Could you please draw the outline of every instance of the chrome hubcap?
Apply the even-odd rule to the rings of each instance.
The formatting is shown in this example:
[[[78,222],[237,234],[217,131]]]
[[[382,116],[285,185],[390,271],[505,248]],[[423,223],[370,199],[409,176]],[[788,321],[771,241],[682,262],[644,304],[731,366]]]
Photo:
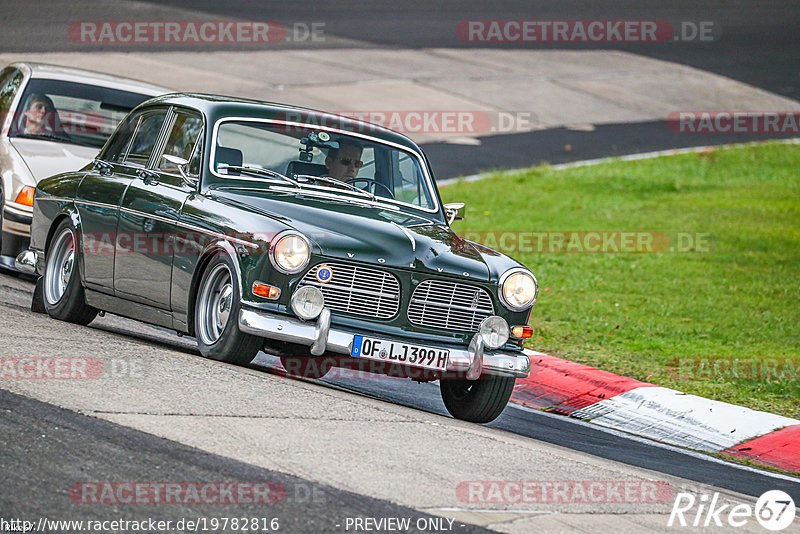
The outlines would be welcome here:
[[[65,293],[73,272],[75,256],[75,236],[71,229],[67,228],[60,233],[56,237],[50,253],[52,256],[48,259],[45,271],[44,292],[44,296],[49,304],[54,305],[58,303]]]
[[[229,319],[233,304],[234,294],[230,269],[224,264],[220,264],[213,267],[204,280],[197,297],[197,335],[204,344],[211,345],[218,341],[224,331]]]

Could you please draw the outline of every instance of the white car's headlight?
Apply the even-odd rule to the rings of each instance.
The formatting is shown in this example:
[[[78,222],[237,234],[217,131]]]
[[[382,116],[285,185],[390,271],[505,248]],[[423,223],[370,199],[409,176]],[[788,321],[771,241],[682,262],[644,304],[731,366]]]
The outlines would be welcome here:
[[[534,303],[537,293],[537,282],[534,276],[526,270],[519,268],[508,270],[500,279],[499,295],[502,301],[508,308],[514,311],[521,311],[528,308]]]
[[[274,239],[270,247],[270,258],[274,267],[281,272],[288,274],[294,274],[303,270],[307,265],[310,259],[310,247],[307,239],[299,233],[292,232],[280,234]]]

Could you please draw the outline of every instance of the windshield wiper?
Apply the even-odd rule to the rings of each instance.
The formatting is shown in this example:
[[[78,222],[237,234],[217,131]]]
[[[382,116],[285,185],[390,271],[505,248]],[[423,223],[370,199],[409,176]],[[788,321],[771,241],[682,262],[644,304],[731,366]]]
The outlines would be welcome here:
[[[272,170],[257,166],[243,165],[240,166],[221,163],[217,165],[217,171],[228,175],[230,171],[250,173],[261,176],[277,177],[289,183],[298,188],[302,188],[302,185],[296,181],[282,174]]]
[[[323,181],[328,182],[345,187],[358,194],[367,196],[371,200],[377,202],[377,198],[374,194],[359,188],[353,185],[343,181],[327,176],[322,177],[310,175],[301,174],[294,177],[309,178],[315,181]]]

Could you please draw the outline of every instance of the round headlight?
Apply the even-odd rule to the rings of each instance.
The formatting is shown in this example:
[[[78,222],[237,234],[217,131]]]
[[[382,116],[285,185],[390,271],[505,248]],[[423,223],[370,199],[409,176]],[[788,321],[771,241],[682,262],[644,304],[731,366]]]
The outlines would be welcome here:
[[[537,292],[537,283],[535,277],[527,271],[522,269],[515,269],[505,273],[501,278],[500,293],[501,300],[510,309],[514,311],[521,311],[528,308],[534,303]]]
[[[274,266],[280,271],[286,274],[294,274],[299,272],[305,268],[310,259],[310,248],[308,242],[302,235],[294,233],[289,233],[277,238],[271,248],[271,253],[270,257]]]

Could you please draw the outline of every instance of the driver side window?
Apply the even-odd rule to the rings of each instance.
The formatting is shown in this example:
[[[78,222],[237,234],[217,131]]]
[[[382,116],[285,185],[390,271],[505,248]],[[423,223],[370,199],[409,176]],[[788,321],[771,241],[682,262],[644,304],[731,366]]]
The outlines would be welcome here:
[[[188,172],[195,175],[199,172],[199,154],[193,157],[193,153],[198,154],[200,150],[195,151],[197,143],[203,129],[203,122],[201,116],[181,111],[177,111],[175,115],[175,119],[161,157],[158,162],[159,170],[173,174],[180,174],[177,165],[166,160],[162,155],[172,155],[190,162]]]

